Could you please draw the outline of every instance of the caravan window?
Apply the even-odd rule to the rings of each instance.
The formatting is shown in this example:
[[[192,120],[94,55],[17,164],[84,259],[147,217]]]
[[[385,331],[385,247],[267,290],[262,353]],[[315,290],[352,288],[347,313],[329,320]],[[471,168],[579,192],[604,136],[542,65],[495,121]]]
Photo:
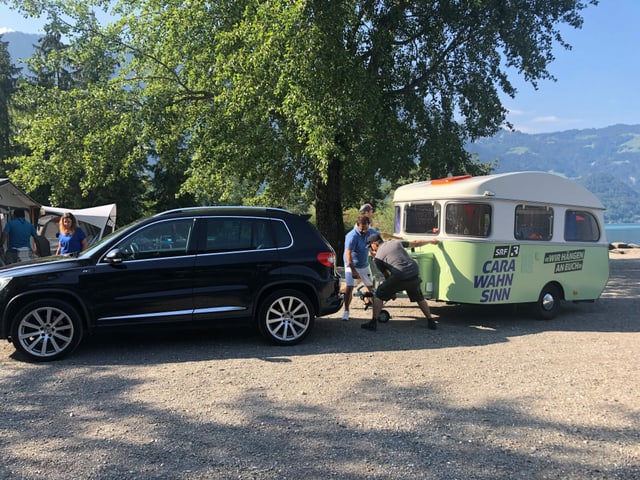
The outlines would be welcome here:
[[[439,230],[440,204],[435,204],[430,203],[426,204],[419,204],[407,205],[404,210],[405,218],[405,229],[406,233],[419,234],[438,234]]]
[[[491,219],[492,213],[491,206],[487,204],[465,203],[451,203],[446,205],[446,217],[445,230],[447,234],[456,235],[482,237],[487,237],[490,233]]]
[[[552,207],[542,206],[526,205],[517,205],[515,211],[515,228],[514,235],[517,240],[535,240],[540,241],[551,240],[553,233],[553,211]]]
[[[596,218],[590,213],[585,211],[567,210],[565,217],[565,228],[564,237],[566,241],[573,241],[596,242],[600,239],[600,230]]]

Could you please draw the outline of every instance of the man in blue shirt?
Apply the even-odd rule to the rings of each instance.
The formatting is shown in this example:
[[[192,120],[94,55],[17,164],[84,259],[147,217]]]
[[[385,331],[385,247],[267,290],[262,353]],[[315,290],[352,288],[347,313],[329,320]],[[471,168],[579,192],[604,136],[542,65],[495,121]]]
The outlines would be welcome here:
[[[357,220],[355,227],[346,235],[343,259],[345,270],[345,279],[346,287],[344,303],[344,310],[342,318],[345,321],[349,319],[349,308],[353,295],[353,291],[358,279],[360,279],[369,292],[372,293],[373,281],[371,270],[369,264],[369,250],[367,244],[367,238],[372,232],[379,233],[375,230],[369,228],[370,220],[366,215],[360,215]]]
[[[3,238],[2,243],[7,242],[7,248],[6,259],[8,263],[14,263],[19,260],[19,249],[27,249],[27,255],[30,259],[32,253],[37,255],[37,242],[36,244],[37,233],[34,226],[25,218],[25,209],[18,208],[14,210],[14,219],[7,223],[3,231]]]

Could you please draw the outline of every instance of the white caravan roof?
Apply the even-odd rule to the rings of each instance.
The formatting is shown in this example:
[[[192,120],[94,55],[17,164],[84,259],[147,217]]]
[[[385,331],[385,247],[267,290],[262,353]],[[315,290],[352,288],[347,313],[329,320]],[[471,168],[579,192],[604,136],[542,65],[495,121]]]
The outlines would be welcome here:
[[[452,199],[495,199],[583,207],[604,210],[604,206],[596,196],[584,187],[568,179],[555,174],[543,172],[513,172],[498,174],[465,178],[461,177],[413,183],[397,188],[393,197],[394,202],[405,202]]]

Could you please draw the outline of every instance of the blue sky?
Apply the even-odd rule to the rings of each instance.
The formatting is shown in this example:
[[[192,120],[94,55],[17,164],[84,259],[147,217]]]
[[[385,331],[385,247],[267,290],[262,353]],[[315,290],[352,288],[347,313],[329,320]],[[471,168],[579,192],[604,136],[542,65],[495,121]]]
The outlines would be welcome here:
[[[516,99],[504,98],[503,102],[510,112],[508,119],[517,129],[526,133],[554,132],[575,129],[599,128],[617,124],[640,124],[640,0],[601,0],[597,7],[590,6],[583,12],[584,24],[581,30],[566,29],[563,36],[574,48],[570,51],[555,49],[556,60],[550,67],[550,72],[557,78],[557,82],[546,81],[540,82],[537,91],[520,79],[513,76],[512,80],[518,89]],[[42,33],[42,21],[24,18],[11,10],[4,4],[0,4],[0,33],[7,29],[31,33]]]

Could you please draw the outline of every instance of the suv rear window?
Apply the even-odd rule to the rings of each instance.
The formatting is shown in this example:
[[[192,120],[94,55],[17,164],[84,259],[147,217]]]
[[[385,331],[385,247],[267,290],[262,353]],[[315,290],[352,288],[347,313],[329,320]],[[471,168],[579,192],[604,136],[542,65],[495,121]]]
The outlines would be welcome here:
[[[219,217],[207,219],[205,253],[211,253],[269,249],[285,247],[291,245],[291,236],[284,222],[280,220],[246,217]]]

